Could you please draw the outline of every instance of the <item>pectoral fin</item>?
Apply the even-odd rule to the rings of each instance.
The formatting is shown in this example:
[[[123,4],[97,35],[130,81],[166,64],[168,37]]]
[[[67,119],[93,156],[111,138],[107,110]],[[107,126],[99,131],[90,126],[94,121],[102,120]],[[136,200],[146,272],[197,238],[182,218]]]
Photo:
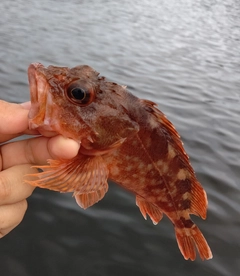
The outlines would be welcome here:
[[[136,204],[139,208],[144,218],[147,219],[147,214],[149,215],[154,225],[155,225],[162,219],[163,215],[163,214],[160,209],[151,203],[148,202],[141,197],[137,195],[136,198]]]
[[[79,206],[86,209],[88,207],[94,204],[103,198],[108,189],[107,179],[108,177],[108,170],[101,156],[89,156],[79,155],[71,160],[48,160],[49,165],[43,166],[34,166],[44,171],[43,172],[26,176],[27,178],[36,179],[34,180],[29,180],[27,179],[24,181],[34,186],[35,186],[61,192],[74,192],[74,195]]]
[[[102,188],[101,188],[96,191],[92,191],[94,192],[76,194],[74,193],[75,198],[77,203],[81,208],[86,209],[91,206],[98,202],[99,201],[103,198],[108,189],[108,185],[107,182],[103,184]]]

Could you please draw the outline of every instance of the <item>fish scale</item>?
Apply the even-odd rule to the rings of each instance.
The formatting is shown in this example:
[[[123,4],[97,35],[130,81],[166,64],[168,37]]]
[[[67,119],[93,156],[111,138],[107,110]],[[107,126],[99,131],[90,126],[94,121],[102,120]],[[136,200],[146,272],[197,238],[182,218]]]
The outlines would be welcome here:
[[[75,140],[81,143],[78,155],[70,160],[49,160],[49,164],[44,166],[38,166],[43,172],[31,175],[31,181],[26,178],[26,182],[32,185],[61,192],[72,192],[79,206],[85,209],[93,205],[103,198],[108,189],[107,179],[111,179],[122,187],[136,195],[136,203],[145,219],[148,214],[154,224],[158,223],[164,214],[171,220],[174,225],[178,246],[185,259],[196,259],[196,249],[203,260],[212,258],[212,254],[207,242],[201,232],[191,219],[190,213],[206,219],[207,199],[206,193],[197,179],[176,129],[161,111],[157,108],[156,104],[148,100],[139,99],[127,91],[126,87],[108,81],[88,65],[77,66],[73,68],[52,66],[46,67],[39,63],[29,65],[28,73],[32,106],[29,115],[29,129],[36,129],[43,134],[49,130]]]

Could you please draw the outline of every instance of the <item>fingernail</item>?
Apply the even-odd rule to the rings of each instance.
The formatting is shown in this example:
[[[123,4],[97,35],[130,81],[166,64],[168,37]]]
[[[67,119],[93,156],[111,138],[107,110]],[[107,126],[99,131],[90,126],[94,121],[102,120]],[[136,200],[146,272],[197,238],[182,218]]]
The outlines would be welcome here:
[[[25,109],[30,110],[31,106],[31,102],[29,101],[19,104]]]

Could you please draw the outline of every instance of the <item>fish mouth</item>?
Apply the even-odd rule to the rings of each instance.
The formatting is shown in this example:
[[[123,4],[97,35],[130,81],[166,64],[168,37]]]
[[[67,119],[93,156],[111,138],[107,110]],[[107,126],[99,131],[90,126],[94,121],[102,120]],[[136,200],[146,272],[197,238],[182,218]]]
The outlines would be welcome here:
[[[49,122],[46,122],[46,112],[48,108],[47,106],[51,96],[48,92],[50,88],[46,78],[46,72],[45,74],[46,68],[40,63],[31,63],[28,68],[28,76],[30,91],[31,107],[28,115],[29,121],[29,129],[38,129],[41,133],[41,129],[44,129],[44,131],[54,131],[54,129],[50,126]]]

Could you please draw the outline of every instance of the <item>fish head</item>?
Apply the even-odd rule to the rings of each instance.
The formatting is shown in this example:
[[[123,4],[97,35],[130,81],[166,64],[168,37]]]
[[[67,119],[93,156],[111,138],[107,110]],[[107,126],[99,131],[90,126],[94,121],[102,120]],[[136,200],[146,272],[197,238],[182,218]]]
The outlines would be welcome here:
[[[139,126],[131,117],[128,106],[129,98],[129,94],[123,86],[111,82],[107,82],[104,77],[99,77],[99,73],[90,67],[86,65],[77,66],[73,68],[52,66],[45,67],[40,63],[32,63],[28,69],[28,75],[30,88],[31,102],[31,108],[29,112],[29,129],[36,129],[44,135],[47,132],[54,132],[75,140],[81,143],[87,150],[94,149],[102,150],[120,145],[128,136],[134,134],[139,130]]]

